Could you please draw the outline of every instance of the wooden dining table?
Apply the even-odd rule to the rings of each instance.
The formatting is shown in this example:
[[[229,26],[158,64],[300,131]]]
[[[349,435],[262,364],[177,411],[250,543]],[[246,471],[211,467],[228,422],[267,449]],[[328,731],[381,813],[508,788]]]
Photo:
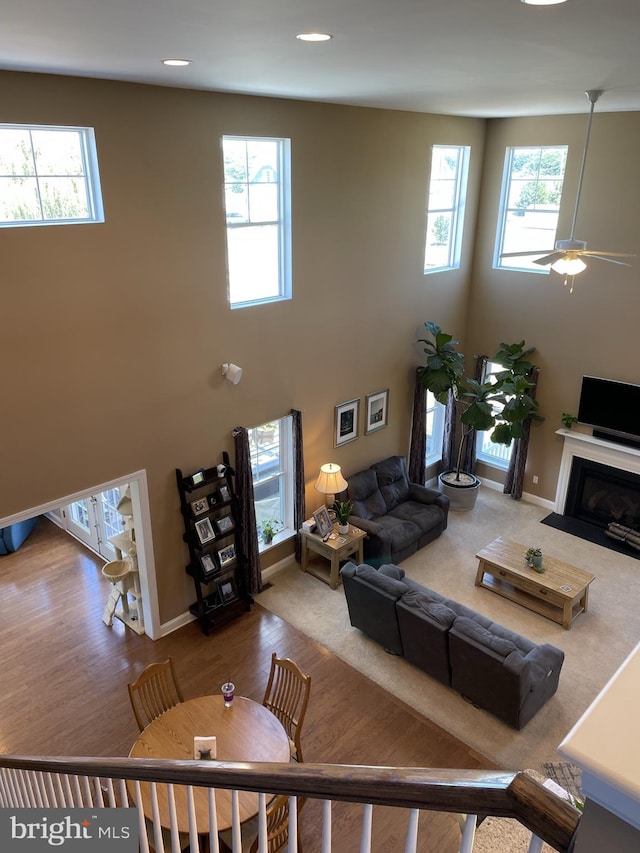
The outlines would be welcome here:
[[[248,698],[235,696],[231,707],[225,707],[222,695],[208,695],[182,702],[157,717],[140,733],[128,755],[133,758],[190,760],[194,755],[194,737],[216,736],[216,759],[222,761],[288,762],[290,758],[290,744],[285,730],[279,720],[264,706]],[[216,789],[215,799],[218,831],[230,828],[232,823],[231,790]],[[208,832],[209,823],[208,802],[208,787],[193,787],[198,833]],[[189,832],[186,787],[175,785],[174,791],[178,830],[183,833]],[[258,793],[239,792],[240,822],[248,820],[258,814]],[[157,791],[160,822],[167,829],[170,825],[166,785],[157,784]],[[147,818],[152,816],[150,783],[141,783],[141,806]]]

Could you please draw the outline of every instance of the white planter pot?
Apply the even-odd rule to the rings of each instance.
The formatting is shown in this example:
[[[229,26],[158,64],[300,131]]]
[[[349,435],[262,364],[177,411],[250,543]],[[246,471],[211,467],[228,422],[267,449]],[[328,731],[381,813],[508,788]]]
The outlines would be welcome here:
[[[481,482],[475,475],[465,472],[460,472],[460,479],[456,479],[456,475],[455,471],[447,471],[439,475],[438,482],[440,491],[448,497],[450,501],[450,509],[456,511],[467,511],[474,508]]]
[[[337,527],[340,534],[348,534],[349,532],[349,525],[348,523],[343,525],[343,524],[338,523]]]

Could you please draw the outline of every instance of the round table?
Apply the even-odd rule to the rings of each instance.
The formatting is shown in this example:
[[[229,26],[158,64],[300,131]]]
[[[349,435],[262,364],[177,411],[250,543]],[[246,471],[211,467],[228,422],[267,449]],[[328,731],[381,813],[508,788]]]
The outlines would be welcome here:
[[[185,701],[173,707],[155,719],[140,733],[129,754],[133,758],[193,760],[193,736],[216,736],[217,761],[290,762],[289,739],[280,721],[265,707],[247,698],[236,696],[231,708],[225,708],[222,695],[208,695]],[[230,828],[232,823],[230,790],[216,789],[216,811],[219,831]],[[208,788],[193,787],[198,833],[208,832]],[[180,832],[188,833],[188,821],[186,788],[176,785],[174,789],[178,827]],[[258,814],[258,793],[240,792],[239,797],[241,823]],[[166,827],[170,826],[166,786],[157,784],[160,823]],[[142,807],[148,819],[152,815],[149,783],[141,783]]]

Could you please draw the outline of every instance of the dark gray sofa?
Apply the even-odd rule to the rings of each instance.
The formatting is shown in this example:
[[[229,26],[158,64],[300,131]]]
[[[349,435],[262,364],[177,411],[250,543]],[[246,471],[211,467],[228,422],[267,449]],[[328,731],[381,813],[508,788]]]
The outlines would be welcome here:
[[[350,562],[340,570],[351,623],[392,653],[400,655],[442,683],[453,688],[472,703],[483,708],[517,729],[521,729],[556,692],[564,656],[563,651],[549,644],[536,644],[469,608],[407,578],[400,566],[384,565],[379,569],[366,565],[357,566]]]
[[[364,541],[364,560],[371,565],[400,562],[441,535],[447,526],[449,499],[438,491],[409,481],[406,462],[404,456],[393,456],[371,466],[365,470],[348,476],[348,489],[341,497],[353,501],[353,510],[349,521],[369,534]]]

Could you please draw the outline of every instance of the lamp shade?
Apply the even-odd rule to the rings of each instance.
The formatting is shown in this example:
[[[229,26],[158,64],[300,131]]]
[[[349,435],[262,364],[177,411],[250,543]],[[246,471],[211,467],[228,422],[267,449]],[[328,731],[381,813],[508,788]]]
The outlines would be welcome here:
[[[332,463],[326,463],[321,466],[320,473],[315,484],[315,489],[321,493],[334,496],[339,493],[344,491],[348,485],[341,473],[341,469],[339,465]]]

